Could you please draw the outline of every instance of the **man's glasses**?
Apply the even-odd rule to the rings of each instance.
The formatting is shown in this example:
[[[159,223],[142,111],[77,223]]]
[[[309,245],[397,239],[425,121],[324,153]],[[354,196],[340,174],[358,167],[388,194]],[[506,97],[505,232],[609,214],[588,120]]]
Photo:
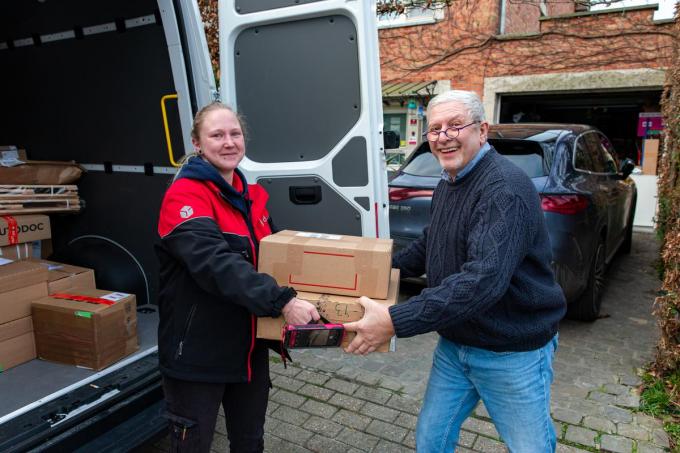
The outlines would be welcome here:
[[[441,133],[444,133],[446,137],[450,139],[454,139],[458,137],[460,133],[460,131],[474,124],[480,123],[478,121],[474,121],[470,123],[459,127],[453,126],[448,128],[444,130],[434,130],[423,133],[423,136],[427,138],[430,141],[437,141],[439,138]]]

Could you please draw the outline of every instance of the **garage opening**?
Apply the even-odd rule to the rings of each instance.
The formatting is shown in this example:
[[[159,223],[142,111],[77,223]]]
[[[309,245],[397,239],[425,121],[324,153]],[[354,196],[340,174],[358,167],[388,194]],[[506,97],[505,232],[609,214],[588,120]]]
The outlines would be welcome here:
[[[534,122],[550,122],[588,124],[597,127],[610,138],[620,158],[629,157],[639,165],[643,137],[637,135],[639,114],[643,112],[660,112],[661,90],[651,90],[649,91],[593,93],[586,92],[563,94],[515,95],[502,95],[500,101],[500,123]]]

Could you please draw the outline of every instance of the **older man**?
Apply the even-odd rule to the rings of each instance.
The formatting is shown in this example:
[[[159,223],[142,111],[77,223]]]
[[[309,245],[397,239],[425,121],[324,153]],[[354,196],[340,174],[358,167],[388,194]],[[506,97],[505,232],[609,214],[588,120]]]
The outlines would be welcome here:
[[[417,452],[453,452],[458,440],[460,427],[481,398],[505,443],[512,452],[533,453],[555,451],[556,437],[550,414],[550,386],[552,379],[552,362],[557,346],[558,323],[566,311],[565,299],[550,267],[551,256],[549,240],[537,192],[527,175],[495,151],[487,142],[488,127],[480,99],[474,92],[450,91],[434,97],[428,107],[428,139],[431,150],[443,168],[442,178],[433,194],[430,224],[419,239],[393,258],[393,264],[406,277],[427,274],[428,288],[406,302],[387,309],[367,298],[360,298],[367,312],[362,320],[345,326],[358,334],[347,351],[366,355],[393,335],[408,337],[436,330],[440,335],[416,433]]]

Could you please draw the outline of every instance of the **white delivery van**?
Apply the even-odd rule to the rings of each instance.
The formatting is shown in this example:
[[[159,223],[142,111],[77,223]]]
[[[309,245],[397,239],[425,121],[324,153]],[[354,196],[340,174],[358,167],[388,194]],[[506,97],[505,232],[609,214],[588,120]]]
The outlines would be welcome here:
[[[0,144],[21,146],[33,160],[75,160],[88,170],[77,185],[87,207],[76,215],[51,215],[54,260],[95,269],[97,287],[137,294],[140,351],[99,372],[34,359],[0,374],[0,451],[127,451],[163,433],[166,428],[156,352],[156,306],[158,265],[153,251],[160,202],[181,157],[190,150],[190,129],[194,112],[216,98],[237,108],[247,121],[247,155],[241,166],[250,181],[262,184],[270,194],[269,211],[278,226],[291,229],[368,236],[388,236],[387,184],[383,151],[378,49],[374,2],[354,0],[220,0],[219,7],[221,81],[217,92],[197,0],[6,0],[0,7]]]

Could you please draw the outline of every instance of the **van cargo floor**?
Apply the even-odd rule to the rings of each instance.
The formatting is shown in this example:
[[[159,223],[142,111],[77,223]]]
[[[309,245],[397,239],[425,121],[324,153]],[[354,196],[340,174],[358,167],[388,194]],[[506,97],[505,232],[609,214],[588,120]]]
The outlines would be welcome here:
[[[98,372],[74,366],[61,364],[36,359],[0,373],[0,392],[2,403],[0,407],[0,418],[21,408],[86,379],[96,374],[100,376],[106,374],[108,370],[117,369],[116,364]],[[142,356],[157,345],[157,336],[158,314],[156,310],[147,313],[142,309],[138,313],[138,330],[139,350],[122,360],[130,362],[135,357]]]

